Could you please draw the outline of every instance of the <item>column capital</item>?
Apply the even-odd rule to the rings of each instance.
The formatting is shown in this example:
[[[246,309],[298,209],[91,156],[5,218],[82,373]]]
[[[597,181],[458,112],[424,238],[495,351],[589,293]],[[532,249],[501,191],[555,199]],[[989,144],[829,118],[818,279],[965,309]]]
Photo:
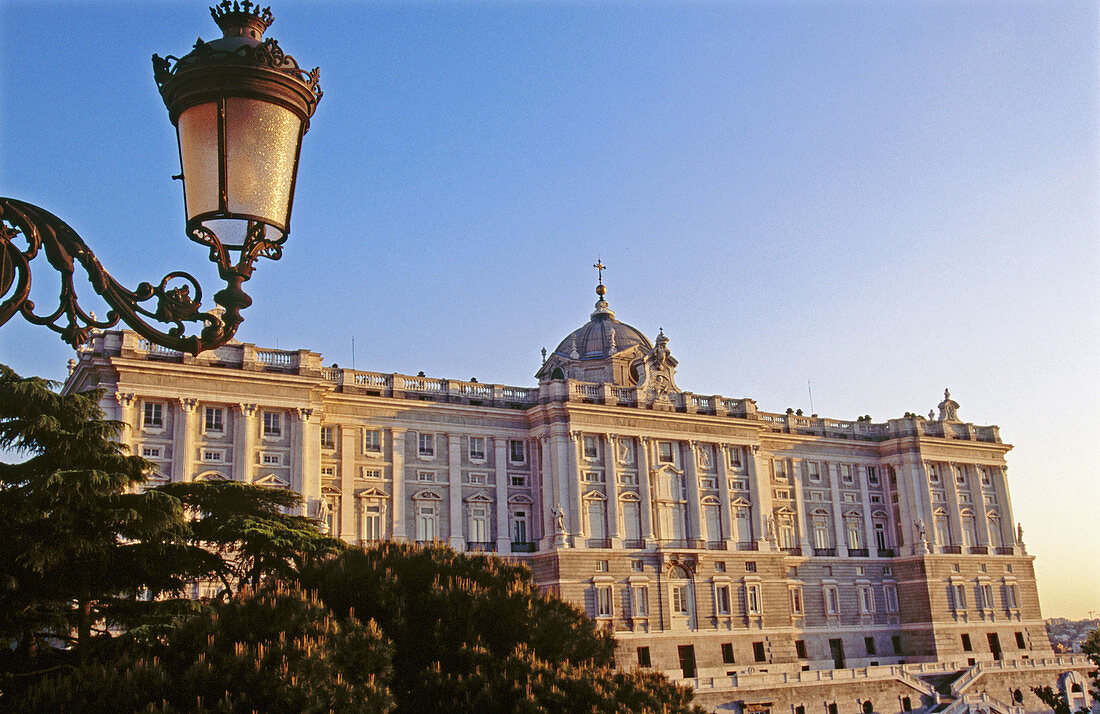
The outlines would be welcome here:
[[[237,406],[242,415],[247,418],[252,418],[255,416],[257,409],[257,405],[253,404],[239,403]]]
[[[570,441],[575,441],[581,436],[582,432],[578,430],[571,430],[567,432],[567,436]]]
[[[312,416],[315,410],[311,408],[302,408],[300,407],[295,409],[295,412],[299,420],[304,422],[308,422]]]
[[[191,412],[195,410],[198,404],[197,398],[185,397],[179,397],[178,400],[181,409],[186,412]]]
[[[618,438],[617,434],[610,432],[604,432],[604,436],[609,442],[613,442]]]
[[[654,438],[652,437],[643,435],[638,437],[641,443],[646,444],[650,443],[650,441]]]
[[[396,437],[399,436],[403,437],[407,433],[408,429],[401,427],[395,427],[390,429],[391,434]]]
[[[132,393],[115,392],[114,397],[118,406],[127,407],[131,407],[136,396]]]
[[[701,442],[700,441],[695,439],[688,440],[688,442],[692,449],[698,449],[699,446]]]

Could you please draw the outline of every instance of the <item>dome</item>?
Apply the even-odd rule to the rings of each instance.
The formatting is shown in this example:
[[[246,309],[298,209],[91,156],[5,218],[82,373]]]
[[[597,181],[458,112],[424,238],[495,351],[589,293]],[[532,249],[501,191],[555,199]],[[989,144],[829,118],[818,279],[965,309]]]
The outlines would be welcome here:
[[[554,350],[555,354],[570,360],[603,359],[636,346],[641,346],[647,351],[652,349],[652,345],[642,332],[631,326],[615,319],[615,315],[601,295],[588,322],[568,335]]]

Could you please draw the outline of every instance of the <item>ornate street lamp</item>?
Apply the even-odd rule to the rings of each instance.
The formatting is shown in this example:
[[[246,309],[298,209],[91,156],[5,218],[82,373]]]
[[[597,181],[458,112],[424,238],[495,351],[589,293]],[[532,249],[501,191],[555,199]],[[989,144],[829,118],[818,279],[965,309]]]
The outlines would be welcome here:
[[[173,271],[155,285],[144,282],[131,291],[112,278],[73,229],[46,210],[16,199],[0,198],[0,298],[0,326],[19,311],[30,322],[49,327],[75,348],[86,342],[93,328],[106,329],[122,321],[154,344],[195,354],[221,345],[232,339],[242,319],[239,312],[252,303],[241,285],[251,277],[255,260],[262,255],[277,261],[287,238],[301,142],[320,97],[319,70],[305,71],[271,39],[261,37],[273,20],[272,12],[247,0],[224,0],[210,10],[224,37],[208,43],[198,40],[193,50],[182,58],[153,56],[154,77],[177,132],[182,171],[187,236],[207,247],[225,285],[212,299],[223,309],[200,313],[202,294],[197,280],[187,272]],[[31,284],[30,263],[41,249],[62,280],[58,307],[50,314],[37,314],[29,295]],[[85,269],[94,289],[111,306],[104,320],[80,309],[73,285],[74,260]],[[199,335],[184,335],[186,322],[203,322]],[[163,329],[149,325],[148,318],[170,327]],[[21,239],[28,246],[21,250],[14,241]]]

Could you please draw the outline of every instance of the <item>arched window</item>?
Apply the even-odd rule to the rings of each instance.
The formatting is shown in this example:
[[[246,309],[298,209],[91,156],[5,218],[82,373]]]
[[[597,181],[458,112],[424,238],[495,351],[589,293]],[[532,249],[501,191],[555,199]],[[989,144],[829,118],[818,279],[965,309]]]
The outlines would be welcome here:
[[[669,602],[674,625],[678,625],[692,627],[695,613],[695,596],[693,584],[688,571],[681,566],[675,564],[670,566],[668,574],[669,584]]]

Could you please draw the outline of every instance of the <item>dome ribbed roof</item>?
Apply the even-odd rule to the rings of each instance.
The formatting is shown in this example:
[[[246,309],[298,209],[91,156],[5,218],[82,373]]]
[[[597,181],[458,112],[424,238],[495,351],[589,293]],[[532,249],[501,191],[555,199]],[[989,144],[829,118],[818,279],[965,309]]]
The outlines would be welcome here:
[[[641,331],[616,319],[607,302],[601,296],[589,322],[572,332],[559,344],[553,353],[569,359],[603,359],[640,344],[647,352],[653,346]]]

